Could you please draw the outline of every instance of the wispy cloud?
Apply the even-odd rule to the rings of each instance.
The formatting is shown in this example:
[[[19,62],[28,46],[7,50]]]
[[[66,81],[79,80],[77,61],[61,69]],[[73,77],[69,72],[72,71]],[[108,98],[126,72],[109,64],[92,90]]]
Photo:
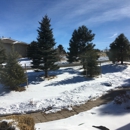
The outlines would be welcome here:
[[[23,1],[11,0],[14,2],[8,4],[10,4],[10,5],[7,12],[2,14],[4,14],[5,21],[10,22],[13,26],[18,27],[23,26],[23,28],[25,28],[29,26],[35,27],[38,25],[38,21],[40,21],[45,14],[48,14],[49,16],[52,20],[52,24],[57,27],[59,28],[63,28],[64,26],[71,27],[71,24],[76,27],[81,25],[84,24],[91,26],[98,25],[102,23],[112,21],[119,20],[125,17],[130,17],[130,1],[128,0],[121,0],[115,1],[111,0],[107,1],[101,0],[97,2],[96,0],[87,1],[85,0],[65,0],[67,1],[61,0],[57,0],[53,1],[49,0],[48,1],[38,0],[31,0]]]
[[[0,6],[1,4],[0,13],[1,20],[0,29],[0,35],[11,36],[15,36],[24,40],[27,41],[30,39],[34,40],[37,36],[37,31],[36,31],[39,26],[38,20],[39,21],[41,21],[43,16],[47,14],[51,20],[51,24],[53,29],[54,29],[54,38],[55,36],[57,42],[61,44],[64,43],[68,44],[72,34],[73,30],[78,28],[79,26],[84,25],[91,29],[91,27],[94,34],[96,30],[96,36],[97,40],[96,42],[100,41],[106,38],[110,40],[115,37],[118,36],[113,32],[117,32],[119,33],[125,31],[123,30],[128,31],[128,29],[130,25],[128,23],[126,26],[126,21],[123,19],[128,19],[127,24],[130,18],[130,1],[128,0],[114,0],[116,1],[110,0],[99,0],[101,1],[93,0],[46,0],[48,1],[42,0],[14,0],[8,1],[8,5],[4,0],[0,0]],[[124,26],[117,27],[116,22],[119,22],[117,21],[121,21],[125,22]],[[112,23],[115,22],[112,26],[111,22]],[[107,30],[107,34],[105,36],[105,34]],[[103,38],[99,37],[102,36],[103,34]],[[129,35],[129,31],[127,34]],[[122,24],[121,22],[120,25]]]
[[[87,1],[85,0],[71,0],[62,1],[64,0],[58,1],[57,0],[53,3],[53,7],[50,3],[51,8],[46,8],[46,11],[47,13],[51,18],[53,22],[53,25],[60,29],[63,28],[76,28],[79,26],[83,25],[83,24],[88,26],[90,27],[94,26],[98,26],[106,22],[111,22],[121,20],[125,18],[130,18],[130,1],[128,0],[121,0],[115,1],[111,0],[107,1],[101,0],[97,2],[96,0]],[[72,25],[74,26],[71,26]]]
[[[114,33],[113,35],[108,38],[115,38],[118,34],[119,33]]]
[[[98,8],[95,9],[96,13],[89,16],[88,19],[86,19],[78,24],[82,24],[85,23],[92,26],[97,25],[99,25],[106,22],[118,21],[123,19],[126,18],[130,18],[130,1],[126,2],[128,3],[123,2],[125,3],[122,2],[122,5],[118,4],[118,2],[116,2],[117,4],[118,5],[114,7],[110,4],[111,5],[105,5],[108,3],[106,3],[103,5],[107,7],[108,8],[101,10],[103,11],[98,11]]]

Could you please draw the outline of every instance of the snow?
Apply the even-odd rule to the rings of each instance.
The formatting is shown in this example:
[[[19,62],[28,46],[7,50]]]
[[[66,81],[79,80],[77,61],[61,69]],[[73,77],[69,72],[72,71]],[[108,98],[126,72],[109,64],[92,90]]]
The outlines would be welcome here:
[[[35,124],[35,126],[36,130],[72,130],[95,130],[97,129],[91,126],[103,126],[108,128],[111,130],[129,130],[130,128],[130,110],[126,110],[124,106],[124,104],[120,105],[114,104],[114,102],[110,102],[110,103],[96,107],[88,111],[80,113],[77,115],[72,116],[68,118],[59,120],[42,123],[39,123]],[[126,103],[129,104],[130,102]],[[53,125],[53,129],[52,127]]]
[[[7,122],[9,124],[13,124],[11,125],[14,129],[15,127],[15,130],[20,130],[17,126],[18,124],[19,123],[12,119],[4,119],[1,121],[0,122]]]
[[[100,56],[98,59],[98,61],[108,61],[110,59],[106,56]]]
[[[4,115],[16,113],[24,113],[34,111],[43,111],[47,113],[56,112],[60,110],[65,108],[71,110],[71,106],[76,105],[84,104],[89,100],[93,100],[108,92],[110,90],[114,89],[118,87],[126,87],[130,85],[130,66],[126,64],[126,65],[115,64],[114,66],[111,62],[101,63],[101,70],[102,74],[92,79],[87,78],[79,73],[82,71],[82,66],[63,67],[56,71],[50,71],[49,74],[57,76],[52,79],[48,80],[43,78],[44,72],[36,72],[32,70],[27,70],[28,81],[29,83],[28,88],[26,85],[26,91],[20,92],[10,91],[6,90],[2,83],[0,86],[0,115]],[[91,126],[93,125],[97,126],[102,125],[107,127],[110,129],[115,129],[119,130],[118,128],[122,126],[126,127],[126,130],[130,125],[130,115],[128,110],[124,110],[124,105],[117,105],[112,102],[108,104],[100,106],[101,107],[96,107],[89,111],[78,114],[69,118],[51,122],[48,123],[36,124],[36,128],[49,130],[72,130],[70,129],[81,130],[87,129],[94,130],[95,128]],[[31,60],[25,59],[20,59],[19,62],[22,66],[26,65],[30,65]],[[49,111],[48,108],[53,108]],[[52,125],[54,126],[52,129]]]
[[[20,58],[18,61],[21,66],[24,67],[25,67],[25,63],[26,64],[26,68],[27,66],[29,69],[32,64],[30,63],[33,61],[27,58]],[[67,62],[67,58],[64,56],[63,55],[63,59],[66,59],[58,62],[55,63],[60,66],[66,65],[70,64]],[[98,61],[108,61],[109,59],[109,58],[105,56],[102,56],[98,58]]]
[[[102,63],[102,75],[101,75],[97,78],[90,79],[86,79],[85,76],[79,74],[82,71],[81,66],[69,67],[64,67],[54,72],[52,71],[49,72],[50,75],[58,75],[54,79],[48,80],[43,79],[42,77],[44,73],[42,72],[34,72],[33,70],[29,70],[27,71],[29,84],[28,87],[26,85],[26,91],[20,92],[11,91],[11,92],[5,90],[3,86],[1,84],[0,87],[0,114],[3,115],[15,113],[24,113],[34,111],[46,111],[46,113],[59,111],[60,110],[65,108],[67,109],[71,109],[71,106],[83,104],[87,102],[88,100],[95,99],[106,93],[108,91],[117,87],[124,86],[124,87],[129,85],[130,83],[129,76],[130,78],[130,67],[127,65],[113,65],[109,63]],[[22,64],[26,62],[26,60],[22,61],[21,59]],[[46,110],[51,107],[52,109],[48,111]]]
[[[18,58],[18,63],[23,67],[25,67],[25,65],[28,67],[32,66],[31,65],[32,60],[31,60],[27,58],[20,58],[19,60]]]

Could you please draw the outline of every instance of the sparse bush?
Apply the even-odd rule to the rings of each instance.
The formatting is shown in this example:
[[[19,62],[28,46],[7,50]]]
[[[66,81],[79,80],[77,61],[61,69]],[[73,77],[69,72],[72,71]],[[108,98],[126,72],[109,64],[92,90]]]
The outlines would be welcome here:
[[[0,125],[0,130],[15,130],[15,126],[14,128],[13,124],[15,122],[19,123],[17,125],[17,127],[21,130],[35,130],[34,126],[35,124],[33,118],[32,118],[28,116],[22,115],[23,116],[16,115],[18,116],[9,116],[5,119],[12,119],[13,121],[9,123],[8,123],[5,121],[1,122]]]
[[[127,93],[123,91],[124,92],[119,94],[121,95],[116,96],[114,100],[114,103],[119,104],[121,104],[129,101],[130,99],[130,93]]]
[[[17,91],[21,92],[26,90],[26,88],[24,87],[16,87],[15,91]]]
[[[12,126],[12,124],[5,121],[1,121],[3,122],[0,122],[0,130],[15,130],[15,128],[16,127]]]

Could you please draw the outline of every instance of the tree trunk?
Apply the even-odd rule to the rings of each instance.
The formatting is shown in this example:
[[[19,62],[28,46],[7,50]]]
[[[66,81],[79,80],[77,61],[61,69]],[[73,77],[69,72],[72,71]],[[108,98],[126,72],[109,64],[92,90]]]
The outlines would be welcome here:
[[[48,70],[47,63],[47,59],[44,59],[44,67],[45,71],[44,69],[45,74],[45,78],[48,78]]]
[[[123,66],[123,57],[121,57],[121,63]]]
[[[45,70],[45,78],[49,77],[48,76],[48,72],[46,68]]]

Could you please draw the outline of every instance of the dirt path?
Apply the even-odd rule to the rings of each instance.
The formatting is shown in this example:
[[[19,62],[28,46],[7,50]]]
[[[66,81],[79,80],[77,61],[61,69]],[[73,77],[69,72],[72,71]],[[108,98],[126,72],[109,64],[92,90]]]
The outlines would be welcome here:
[[[92,109],[94,107],[99,106],[103,104],[105,104],[113,100],[115,97],[116,96],[121,93],[122,93],[127,90],[128,91],[130,91],[130,88],[125,88],[127,89],[120,89],[111,91],[107,94],[106,94],[99,98],[93,101],[89,101],[86,103],[82,105],[78,106],[73,106],[73,110],[71,111],[67,110],[63,110],[56,113],[52,113],[48,114],[41,112],[39,112],[27,114],[26,115],[30,116],[34,119],[35,123],[39,123],[51,121],[56,120],[62,119],[72,116],[81,112],[82,112]],[[0,117],[0,120],[7,118],[4,116],[2,117]]]

